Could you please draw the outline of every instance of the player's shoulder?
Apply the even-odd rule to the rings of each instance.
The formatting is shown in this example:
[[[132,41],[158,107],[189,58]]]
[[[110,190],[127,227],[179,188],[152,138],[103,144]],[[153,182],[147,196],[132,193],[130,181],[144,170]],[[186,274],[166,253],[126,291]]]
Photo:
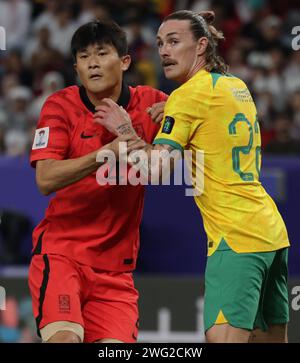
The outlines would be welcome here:
[[[150,86],[146,85],[139,85],[135,87],[130,87],[132,96],[135,97],[148,99],[150,98],[153,103],[165,101],[168,97],[168,95],[161,91]]]
[[[211,75],[212,85],[213,89],[217,89],[217,86],[224,87],[227,85],[232,86],[238,86],[243,88],[247,88],[247,86],[243,80],[233,74],[229,73],[223,74],[212,72],[209,74]]]
[[[234,97],[234,99],[240,102],[249,102],[254,103],[253,98],[250,91],[247,86],[247,85],[243,80],[236,76],[228,73],[224,75],[216,74],[212,74],[214,94],[218,96],[216,97],[230,98]]]
[[[168,99],[166,106],[166,110],[170,112],[184,112],[193,114],[199,111],[199,108],[207,107],[213,95],[213,92],[211,84],[211,77],[210,73],[203,69],[198,72],[191,78],[173,91]]]
[[[194,76],[174,90],[171,94],[171,97],[179,99],[189,97],[203,92],[208,94],[211,93],[212,88],[211,85],[212,81],[211,74],[205,70],[201,70],[194,75]]]
[[[53,102],[58,104],[63,105],[67,102],[68,99],[73,99],[77,97],[79,93],[78,88],[78,86],[74,85],[76,86],[70,86],[57,91],[53,93],[46,99],[45,104]]]
[[[207,95],[211,92],[210,91],[207,86],[203,86],[203,83],[201,83],[192,79],[179,86],[179,87],[172,91],[169,98],[168,99],[167,103],[168,105],[172,105],[177,104],[179,108],[180,107],[185,104],[190,103],[191,100],[197,100],[198,103],[199,101],[199,92],[204,91]]]

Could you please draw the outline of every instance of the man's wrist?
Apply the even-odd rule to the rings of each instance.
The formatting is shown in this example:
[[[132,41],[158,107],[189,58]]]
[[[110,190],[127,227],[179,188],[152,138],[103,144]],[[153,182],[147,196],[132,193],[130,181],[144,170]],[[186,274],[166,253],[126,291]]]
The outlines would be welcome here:
[[[136,134],[134,129],[131,124],[126,123],[117,127],[116,132],[117,130],[118,136],[119,136],[132,135],[130,134],[134,135]]]

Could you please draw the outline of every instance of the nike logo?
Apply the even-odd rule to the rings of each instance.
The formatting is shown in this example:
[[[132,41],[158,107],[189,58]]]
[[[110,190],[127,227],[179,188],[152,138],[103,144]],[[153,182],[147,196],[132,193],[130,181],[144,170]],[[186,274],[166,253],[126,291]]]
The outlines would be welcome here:
[[[81,134],[81,138],[83,139],[87,139],[92,138],[98,135],[85,135],[83,131]]]

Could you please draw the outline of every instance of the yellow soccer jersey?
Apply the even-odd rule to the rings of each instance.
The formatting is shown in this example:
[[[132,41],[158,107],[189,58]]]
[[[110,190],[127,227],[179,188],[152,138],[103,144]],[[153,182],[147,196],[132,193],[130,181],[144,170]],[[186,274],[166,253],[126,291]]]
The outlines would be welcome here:
[[[204,192],[199,196],[195,196],[195,201],[201,212],[208,239],[208,255],[212,254],[218,247],[223,238],[235,252],[254,252],[273,251],[289,246],[289,241],[285,225],[278,211],[276,206],[259,181],[259,176],[261,161],[261,140],[256,108],[250,93],[244,82],[234,76],[226,76],[201,70],[188,81],[171,94],[166,104],[164,118],[161,128],[153,144],[168,144],[179,149],[191,149],[194,155],[197,150],[204,150]],[[196,175],[196,158],[193,157],[193,176]]]

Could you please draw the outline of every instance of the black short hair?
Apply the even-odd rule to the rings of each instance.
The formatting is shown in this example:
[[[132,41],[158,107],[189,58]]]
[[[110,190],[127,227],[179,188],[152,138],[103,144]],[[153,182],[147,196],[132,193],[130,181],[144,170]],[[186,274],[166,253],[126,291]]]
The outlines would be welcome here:
[[[103,45],[104,44],[108,44],[112,46],[116,49],[119,56],[120,57],[124,56],[128,54],[128,46],[126,34],[118,24],[113,21],[109,20],[96,20],[83,25],[77,29],[72,38],[71,43],[71,52],[74,60],[76,63],[76,58],[77,52],[86,48],[90,45],[97,44]]]

